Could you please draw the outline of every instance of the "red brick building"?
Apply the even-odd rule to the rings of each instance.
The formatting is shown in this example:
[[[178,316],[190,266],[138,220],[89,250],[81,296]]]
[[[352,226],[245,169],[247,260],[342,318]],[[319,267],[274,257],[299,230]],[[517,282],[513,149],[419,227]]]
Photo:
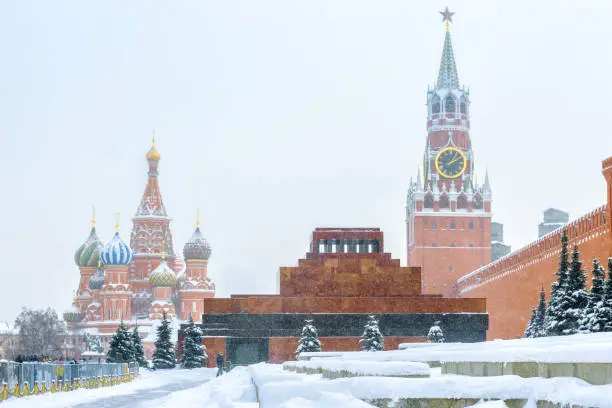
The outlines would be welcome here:
[[[411,183],[408,191],[406,209],[408,265],[423,267],[423,293],[442,293],[448,297],[457,295],[455,281],[460,277],[491,261],[491,239],[492,193],[487,174],[482,184],[477,184],[474,173],[474,156],[470,135],[470,93],[459,82],[448,22],[437,83],[427,93],[427,135],[423,160],[423,175],[419,170],[416,181]]]
[[[318,328],[324,351],[356,350],[368,315],[375,314],[378,318],[387,349],[395,349],[400,342],[423,342],[430,326],[437,320],[441,320],[448,341],[483,341],[486,335],[487,323],[485,299],[446,299],[442,295],[421,294],[421,269],[417,267],[402,267],[399,260],[384,252],[384,236],[378,228],[317,228],[313,233],[309,252],[304,259],[299,260],[297,266],[280,268],[280,295],[233,295],[229,298],[205,298],[202,325],[211,365],[217,353],[222,352],[236,365],[263,361],[278,362],[294,359],[299,335],[305,319],[314,319],[314,324]]]

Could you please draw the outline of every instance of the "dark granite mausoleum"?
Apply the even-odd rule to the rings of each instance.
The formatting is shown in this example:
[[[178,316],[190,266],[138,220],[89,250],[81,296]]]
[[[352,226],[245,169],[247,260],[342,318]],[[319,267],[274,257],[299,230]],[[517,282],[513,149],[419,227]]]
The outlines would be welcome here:
[[[205,299],[201,326],[205,335],[204,343],[207,347],[211,366],[217,353],[221,352],[234,364],[248,364],[262,361],[279,362],[293,359],[300,331],[306,319],[313,319],[318,330],[324,351],[359,350],[358,342],[368,315],[376,315],[385,340],[386,349],[396,349],[399,343],[425,341],[428,330],[435,321],[440,320],[447,340],[454,342],[485,341],[488,322],[485,299],[473,298],[444,298],[440,295],[422,295],[421,290],[421,272],[419,267],[400,267],[400,261],[384,253],[383,234],[378,228],[318,228],[313,232],[310,251],[305,258],[298,261],[298,267],[280,267],[280,295],[233,295],[229,298]]]

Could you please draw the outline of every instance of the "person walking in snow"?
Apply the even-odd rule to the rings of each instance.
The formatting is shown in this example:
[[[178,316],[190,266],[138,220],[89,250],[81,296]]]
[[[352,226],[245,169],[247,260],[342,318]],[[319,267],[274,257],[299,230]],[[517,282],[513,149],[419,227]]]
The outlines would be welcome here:
[[[217,354],[217,359],[216,357],[217,363],[218,371],[217,373],[217,377],[222,375],[223,374],[224,364],[224,359],[223,352],[222,354],[221,352]]]

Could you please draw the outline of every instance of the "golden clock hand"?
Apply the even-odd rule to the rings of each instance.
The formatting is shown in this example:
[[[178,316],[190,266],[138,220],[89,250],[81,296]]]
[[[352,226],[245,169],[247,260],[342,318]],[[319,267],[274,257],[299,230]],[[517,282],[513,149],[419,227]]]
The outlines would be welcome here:
[[[449,162],[448,161],[448,165],[452,164],[461,158],[461,156],[459,156]]]

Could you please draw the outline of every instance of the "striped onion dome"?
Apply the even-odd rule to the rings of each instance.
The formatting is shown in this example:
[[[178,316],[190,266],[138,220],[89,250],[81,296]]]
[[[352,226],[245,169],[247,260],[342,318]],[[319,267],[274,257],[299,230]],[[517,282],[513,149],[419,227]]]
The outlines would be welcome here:
[[[75,323],[79,322],[83,319],[85,314],[81,311],[81,309],[77,307],[75,302],[73,301],[72,306],[67,309],[63,312],[63,317],[66,322],[70,322]]]
[[[89,278],[89,282],[88,282],[90,290],[99,290],[103,285],[105,281],[105,278],[102,269],[99,267],[95,273]]]
[[[74,256],[75,262],[78,267],[95,267],[98,263],[100,252],[102,248],[102,244],[100,240],[97,235],[95,226],[92,226],[90,234],[88,238],[76,251]]]
[[[133,257],[132,251],[127,244],[124,243],[119,236],[119,232],[115,232],[114,236],[108,244],[104,248],[101,253],[102,262],[106,265],[128,265],[132,261]]]
[[[149,276],[149,280],[152,286],[174,286],[177,280],[174,271],[170,268],[165,259],[162,260],[158,267],[151,272]]]
[[[202,234],[198,226],[195,231],[191,237],[184,246],[183,253],[185,260],[208,260],[211,254],[211,248],[209,244]]]

